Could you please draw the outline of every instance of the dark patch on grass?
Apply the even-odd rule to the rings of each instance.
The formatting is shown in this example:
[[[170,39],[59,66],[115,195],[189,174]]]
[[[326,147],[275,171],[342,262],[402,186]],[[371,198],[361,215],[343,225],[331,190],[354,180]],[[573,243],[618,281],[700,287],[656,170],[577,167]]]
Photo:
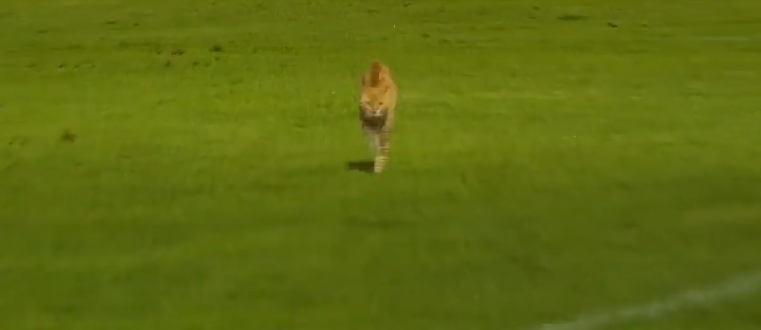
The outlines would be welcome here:
[[[405,8],[410,6],[411,4],[410,2],[406,2],[403,4],[403,8],[404,6]]]
[[[217,44],[215,45],[213,45],[210,49],[211,52],[222,52],[223,50],[222,46]]]
[[[422,33],[421,36],[426,39],[430,37],[430,34],[426,33]]]
[[[102,24],[107,25],[113,25],[117,24],[117,21],[113,20],[108,20],[110,21],[106,21]]]
[[[607,23],[607,24],[609,27],[616,28],[618,27],[618,25],[614,23],[610,22]]]
[[[60,141],[69,143],[73,143],[78,137],[79,136],[68,129],[65,129],[60,136]]]
[[[170,67],[172,64],[170,60],[167,60],[164,65],[166,67]]]
[[[135,22],[135,24],[134,22],[132,26],[134,27],[138,27],[139,25],[139,23]]]
[[[636,230],[640,227],[638,223],[634,221],[628,220],[627,221],[623,221],[618,223],[618,227],[619,227],[626,230]]]
[[[66,66],[65,63],[62,63],[58,65],[58,68],[64,68]]]
[[[185,54],[185,51],[181,49],[175,49],[177,50],[173,50],[171,54],[173,56],[181,56]]]
[[[45,34],[49,32],[49,30],[47,29],[39,29],[41,30],[37,30],[36,33],[41,34]]]
[[[193,67],[195,67],[199,65],[199,62],[198,61],[194,61],[192,64]]]
[[[11,146],[23,146],[27,144],[29,140],[27,137],[18,135],[10,138],[9,142],[8,140],[8,145]]]
[[[464,184],[469,184],[469,178],[464,173],[460,173],[459,176],[459,181]]]
[[[588,20],[590,17],[582,15],[574,14],[564,14],[566,15],[562,15],[557,18],[558,20],[571,21],[577,21]]]
[[[365,173],[373,173],[374,167],[374,162],[372,161],[350,161],[346,163],[346,169],[352,171],[357,171]]]

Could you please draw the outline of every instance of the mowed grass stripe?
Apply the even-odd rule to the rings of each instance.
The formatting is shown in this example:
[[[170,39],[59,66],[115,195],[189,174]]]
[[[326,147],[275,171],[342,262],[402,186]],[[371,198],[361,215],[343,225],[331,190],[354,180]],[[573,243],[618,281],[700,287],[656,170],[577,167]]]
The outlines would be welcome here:
[[[758,269],[761,160],[758,95],[757,3],[623,1],[613,5],[593,0],[572,4],[548,0],[535,3],[480,1],[384,1],[377,3],[290,0],[277,2],[107,1],[80,0],[63,2],[8,2],[0,14],[0,182],[0,316],[2,329],[195,329],[218,328],[305,329],[523,329],[593,311],[657,300],[666,295]],[[390,170],[379,177],[345,169],[347,163],[370,158],[356,118],[358,75],[376,57],[390,65],[400,85],[399,123],[392,139]],[[755,310],[740,303],[708,308],[706,313],[677,313],[647,326],[671,325],[704,329],[753,329]]]

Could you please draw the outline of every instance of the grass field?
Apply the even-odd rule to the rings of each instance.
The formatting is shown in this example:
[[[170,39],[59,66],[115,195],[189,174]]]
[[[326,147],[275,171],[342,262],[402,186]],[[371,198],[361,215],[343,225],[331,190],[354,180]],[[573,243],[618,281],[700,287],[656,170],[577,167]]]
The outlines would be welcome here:
[[[675,292],[708,285],[761,268],[761,2],[754,0],[622,0],[618,1],[382,0],[373,2],[340,0],[219,1],[209,0],[4,0],[0,6],[0,329],[123,330],[169,329],[480,330],[534,330],[543,323],[569,320],[581,314],[658,300]],[[400,86],[400,101],[388,172],[378,176],[346,169],[346,163],[371,159],[357,120],[357,77],[376,57],[391,67]],[[624,330],[761,330],[761,293],[743,299],[609,327]]]

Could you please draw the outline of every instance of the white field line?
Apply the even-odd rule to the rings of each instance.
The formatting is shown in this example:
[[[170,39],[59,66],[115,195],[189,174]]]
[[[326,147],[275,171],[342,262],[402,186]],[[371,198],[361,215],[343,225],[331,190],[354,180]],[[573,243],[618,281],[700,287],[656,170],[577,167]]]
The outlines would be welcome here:
[[[671,313],[689,310],[695,308],[715,305],[724,302],[749,296],[761,291],[761,271],[735,277],[727,281],[715,284],[706,288],[682,292],[663,299],[639,305],[628,306],[595,314],[581,315],[572,320],[546,324],[533,329],[535,330],[593,330],[602,329],[609,326],[625,324],[637,321],[650,320],[658,318]]]

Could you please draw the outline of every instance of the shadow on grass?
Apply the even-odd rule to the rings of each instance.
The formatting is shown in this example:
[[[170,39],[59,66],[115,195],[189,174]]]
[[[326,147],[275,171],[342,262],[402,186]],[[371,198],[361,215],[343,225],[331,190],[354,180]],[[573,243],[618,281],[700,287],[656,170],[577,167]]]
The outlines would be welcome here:
[[[373,169],[374,165],[373,161],[350,161],[346,163],[346,169],[352,171],[357,171],[365,173],[373,173]]]

